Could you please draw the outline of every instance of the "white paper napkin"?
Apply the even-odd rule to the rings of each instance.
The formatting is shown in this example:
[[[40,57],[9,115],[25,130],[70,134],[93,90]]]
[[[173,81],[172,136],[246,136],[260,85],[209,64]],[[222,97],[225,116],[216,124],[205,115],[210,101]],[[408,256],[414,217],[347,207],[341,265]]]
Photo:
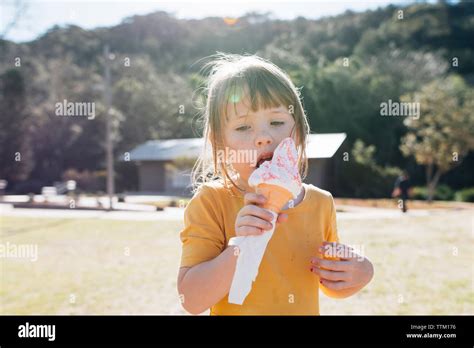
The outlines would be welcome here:
[[[272,222],[272,229],[266,231],[262,234],[257,236],[244,236],[234,237],[230,239],[228,245],[238,246],[239,252],[236,267],[228,297],[228,302],[235,304],[242,305],[245,299],[251,290],[252,284],[256,279],[261,261],[265,252],[267,245],[273,234],[276,225],[276,221],[278,214],[272,211],[268,210],[273,215]]]

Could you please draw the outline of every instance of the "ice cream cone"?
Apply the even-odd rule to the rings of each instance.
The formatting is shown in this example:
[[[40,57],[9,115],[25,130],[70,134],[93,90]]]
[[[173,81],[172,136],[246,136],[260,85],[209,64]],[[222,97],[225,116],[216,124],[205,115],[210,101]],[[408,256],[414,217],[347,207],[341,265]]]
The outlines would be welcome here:
[[[285,138],[277,147],[273,153],[272,161],[265,161],[253,172],[248,181],[249,186],[255,189],[257,193],[266,197],[266,202],[262,207],[272,212],[272,228],[259,235],[245,236],[237,236],[230,239],[229,245],[237,245],[240,251],[228,298],[229,303],[242,305],[252,288],[252,284],[256,279],[261,262],[265,253],[266,248],[275,230],[277,218],[282,208],[286,205],[288,201],[298,196],[302,188],[302,183],[298,168],[298,155],[296,147],[292,138]]]
[[[286,203],[294,197],[291,192],[287,190],[280,186],[276,185],[262,183],[257,186],[256,192],[266,197],[267,201],[262,207],[266,209],[270,210],[276,213],[279,213]]]

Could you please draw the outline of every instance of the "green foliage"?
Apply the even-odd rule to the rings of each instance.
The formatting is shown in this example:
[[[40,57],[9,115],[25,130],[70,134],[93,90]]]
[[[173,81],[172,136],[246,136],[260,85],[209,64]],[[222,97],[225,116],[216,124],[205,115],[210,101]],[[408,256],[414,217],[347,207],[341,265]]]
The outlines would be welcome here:
[[[457,201],[470,202],[474,202],[474,187],[470,187],[472,188],[468,188],[461,190],[457,191],[455,194],[455,200]]]
[[[373,158],[375,151],[376,150],[374,145],[365,146],[365,144],[359,139],[357,139],[354,144],[353,150],[352,151],[353,159],[358,163],[367,166],[372,167],[376,167],[376,164]]]
[[[405,124],[408,128],[408,133],[402,138],[400,148],[405,156],[413,156],[418,164],[426,166],[428,191],[428,200],[432,200],[434,191],[439,180],[442,175],[461,163],[470,151],[474,149],[474,119],[472,113],[474,109],[474,89],[468,87],[462,78],[453,74],[444,79],[438,79],[424,86],[421,90],[413,95],[405,95],[401,97],[401,102],[416,102],[420,104],[421,114],[419,118],[409,117],[405,118]]]
[[[418,163],[424,165],[434,164],[444,173],[459,162],[470,150],[474,149],[474,119],[472,113],[474,109],[474,89],[468,87],[462,78],[458,76],[450,76],[442,80],[436,80],[423,87],[421,91],[412,95],[406,95],[401,97],[402,102],[416,102],[420,103],[422,111],[418,119],[411,117],[404,119],[410,132],[402,140],[401,150],[406,155],[414,155]],[[453,154],[457,154],[458,159],[453,161]]]
[[[0,164],[0,179],[6,179],[10,184],[13,182],[26,179],[29,175],[32,169],[31,157],[32,157],[31,145],[28,140],[28,121],[29,116],[26,108],[25,91],[25,83],[23,75],[19,69],[10,69],[0,75],[0,108],[1,112],[0,123]]]
[[[401,7],[392,5],[361,13],[348,11],[338,16],[313,20],[300,17],[290,21],[272,19],[268,13],[250,13],[229,24],[217,17],[195,20],[180,19],[164,12],[130,17],[115,27],[85,30],[76,26],[54,27],[41,37],[28,43],[18,44],[0,40],[0,76],[5,77],[16,57],[24,57],[17,81],[24,79],[22,90],[11,84],[2,90],[1,102],[0,136],[1,178],[8,177],[10,181],[37,180],[25,189],[54,183],[68,169],[95,172],[104,169],[105,116],[103,99],[104,43],[108,43],[116,58],[111,62],[115,155],[120,156],[146,140],[200,136],[200,127],[195,121],[202,105],[202,84],[204,77],[200,70],[204,58],[219,51],[231,53],[256,53],[285,69],[300,89],[312,132],[345,132],[348,136],[345,144],[358,160],[345,163],[337,179],[341,195],[388,196],[394,180],[395,167],[404,167],[414,161],[403,157],[399,141],[407,132],[416,133],[414,124],[403,124],[403,118],[380,117],[380,104],[390,99],[394,101],[424,95],[432,114],[443,114],[446,119],[442,133],[451,133],[457,144],[443,148],[433,147],[440,154],[458,149],[461,158],[471,148],[461,141],[472,139],[470,114],[459,110],[472,108],[472,95],[457,77],[446,78],[447,74],[458,74],[469,82],[474,72],[474,50],[471,43],[474,36],[474,2],[461,2],[456,4],[415,4]],[[63,100],[95,103],[97,116],[93,121],[77,118],[59,118],[54,115],[54,104]],[[117,187],[132,189],[135,184],[128,186],[126,176],[137,177],[126,166],[118,165]],[[472,186],[472,164],[459,164],[460,186]],[[23,169],[11,161],[11,154],[21,148],[22,155],[30,160],[22,162]],[[372,146],[359,148],[356,138]],[[436,129],[428,125],[420,118],[422,127]],[[403,11],[403,20],[398,19],[399,10]],[[452,99],[462,94],[464,101]],[[15,110],[9,103],[23,106]],[[464,122],[464,129],[455,126]],[[456,57],[459,65],[452,64]]]
[[[123,152],[128,151],[133,147],[147,140],[173,138],[193,137],[192,122],[196,111],[193,107],[191,98],[192,89],[187,80],[181,76],[171,73],[159,73],[149,59],[141,57],[131,57],[131,66],[126,68],[126,73],[116,82],[114,92],[114,104],[125,117],[120,126],[119,132],[122,138],[118,144],[118,148]]]
[[[383,167],[377,164],[373,157],[377,148],[373,145],[366,146],[360,139],[356,139],[351,154],[348,158],[348,161],[343,162],[339,169],[340,173],[336,188],[336,194],[342,196],[350,196],[360,198],[381,198],[390,197],[396,178],[401,174],[401,170],[396,167],[387,166]]]
[[[438,185],[436,188],[433,199],[434,198],[435,200],[448,201],[453,200],[455,195],[454,196],[454,192],[449,186],[445,185]],[[420,186],[415,186],[417,187],[413,187],[413,190],[411,198],[417,200],[427,200],[428,198],[428,190],[426,187]]]
[[[344,132],[348,134],[348,141],[351,146],[355,139],[360,139],[367,143],[376,144],[377,148],[376,160],[380,163],[395,163],[401,157],[398,151],[399,137],[403,127],[402,118],[388,118],[380,116],[380,104],[389,99],[398,99],[397,92],[398,88],[389,74],[382,73],[367,65],[356,56],[348,60],[349,66],[344,66],[344,62],[341,58],[335,62],[320,69],[313,68],[303,82],[303,95],[306,108],[310,110],[308,114],[311,129],[316,132]]]

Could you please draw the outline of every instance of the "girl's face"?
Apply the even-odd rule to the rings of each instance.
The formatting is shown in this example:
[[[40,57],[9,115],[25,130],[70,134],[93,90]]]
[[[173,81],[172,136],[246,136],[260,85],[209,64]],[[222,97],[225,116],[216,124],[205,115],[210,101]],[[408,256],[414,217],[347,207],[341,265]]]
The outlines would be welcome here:
[[[275,149],[283,139],[292,136],[296,142],[295,136],[292,132],[295,122],[287,107],[283,106],[266,109],[260,109],[254,113],[249,106],[250,102],[245,99],[235,104],[229,103],[227,110],[228,120],[225,124],[224,129],[224,145],[228,148],[229,154],[233,151],[233,158],[228,156],[233,167],[239,174],[241,183],[248,189],[247,183],[248,179],[254,170],[261,164],[263,159],[270,159]]]

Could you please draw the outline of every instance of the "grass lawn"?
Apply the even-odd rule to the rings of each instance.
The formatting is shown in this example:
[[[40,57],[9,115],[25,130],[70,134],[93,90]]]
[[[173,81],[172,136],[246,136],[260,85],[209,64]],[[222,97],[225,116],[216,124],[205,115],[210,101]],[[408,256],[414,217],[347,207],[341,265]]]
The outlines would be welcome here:
[[[140,314],[157,314],[182,313],[176,288],[176,276],[179,262],[180,244],[177,237],[181,222],[124,221],[83,219],[32,219],[3,217],[1,241],[4,245],[8,242],[17,244],[38,244],[38,259],[35,263],[27,259],[1,258],[0,314],[123,314],[127,313]]]
[[[381,198],[373,199],[344,198],[335,198],[336,206],[345,205],[355,206],[360,207],[379,208],[396,209],[398,208],[398,198],[389,199],[385,199]],[[422,200],[414,200],[410,199],[408,202],[408,206],[409,210],[416,209],[432,210],[433,209],[468,209],[474,207],[473,203],[466,202],[450,201],[438,201],[429,202]]]
[[[321,293],[321,314],[415,314],[419,315],[454,314],[474,314],[474,255],[472,251],[474,244],[474,215],[472,210],[469,211],[434,212],[429,216],[402,216],[398,219],[385,219],[365,221],[343,220],[338,223],[341,242],[352,245],[362,245],[366,256],[373,262],[375,269],[374,279],[359,293],[347,299],[330,299]]]
[[[0,258],[0,314],[163,314],[184,313],[180,306],[176,288],[176,278],[180,254],[179,232],[181,221],[154,222],[81,219],[44,219],[0,217],[0,244],[38,244],[38,259],[35,263],[28,259]],[[427,217],[403,216],[399,219],[341,220],[339,226],[341,241],[347,244],[363,245],[365,253],[375,264],[375,277],[367,287],[353,297],[341,300],[328,298],[321,293],[321,314],[474,314],[473,277],[473,235],[474,223],[472,211],[455,211],[451,212],[435,212]]]

